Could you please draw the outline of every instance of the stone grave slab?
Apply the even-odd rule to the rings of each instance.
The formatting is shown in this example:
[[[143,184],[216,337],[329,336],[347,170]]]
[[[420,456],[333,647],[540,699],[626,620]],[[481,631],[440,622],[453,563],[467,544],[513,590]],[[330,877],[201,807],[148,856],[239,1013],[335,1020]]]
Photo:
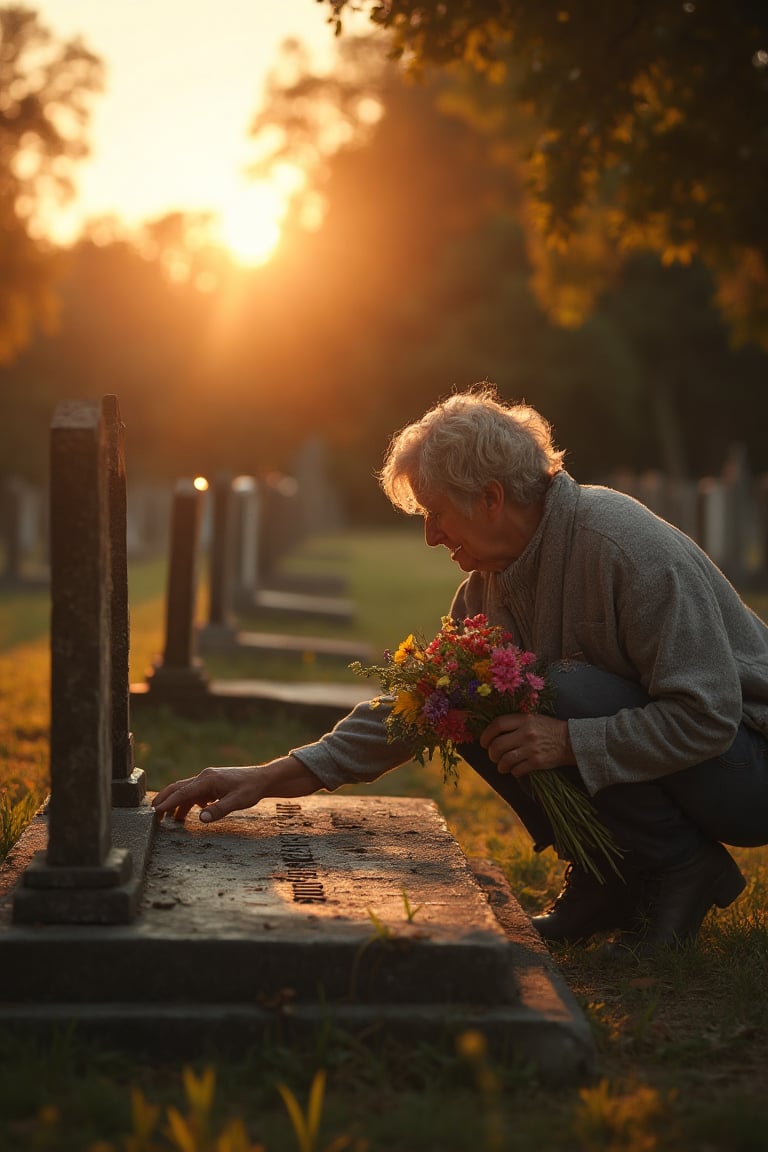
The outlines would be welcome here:
[[[271,588],[262,588],[254,592],[251,608],[252,613],[258,617],[278,618],[285,617],[307,621],[318,620],[329,621],[335,624],[347,624],[353,622],[356,616],[356,606],[353,600],[347,598],[326,596],[302,592]]]
[[[171,1054],[218,1049],[241,1051],[267,1036],[287,1041],[331,1025],[371,1041],[388,1034],[410,1042],[450,1040],[466,1028],[480,1028],[500,1056],[530,1063],[545,1077],[566,1078],[590,1073],[595,1062],[591,1034],[561,976],[500,875],[486,864],[475,875],[431,800],[322,794],[293,800],[270,800],[209,827],[193,819],[182,826],[165,821],[157,830],[138,912],[130,926],[14,926],[8,913],[19,860],[0,869],[0,985],[7,999],[0,1006],[0,1026],[39,1029],[74,1021],[81,1033],[124,1047]],[[14,858],[26,851],[21,841]]]
[[[291,656],[301,660],[309,656],[314,659],[343,661],[347,663],[357,660],[363,663],[373,663],[375,652],[370,644],[331,637],[319,637],[312,635],[296,635],[287,633],[259,632],[223,628],[217,629],[209,625],[197,631],[198,650],[205,653],[245,650],[257,656]]]
[[[208,680],[204,692],[189,692],[186,681],[180,680],[175,692],[173,682],[165,678],[162,694],[154,690],[146,681],[131,685],[132,712],[159,704],[170,707],[178,714],[192,717],[224,715],[233,719],[256,715],[273,714],[281,709],[290,710],[291,716],[318,724],[318,736],[345,716],[359,703],[371,697],[370,686],[319,681],[287,682],[253,679]]]

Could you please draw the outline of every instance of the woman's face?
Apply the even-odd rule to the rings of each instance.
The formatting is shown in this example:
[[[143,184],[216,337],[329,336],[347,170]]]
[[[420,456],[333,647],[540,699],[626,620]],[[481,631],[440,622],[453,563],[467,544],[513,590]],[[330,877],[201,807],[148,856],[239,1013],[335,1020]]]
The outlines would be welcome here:
[[[452,559],[464,572],[479,571],[502,571],[517,558],[524,546],[517,547],[514,533],[505,528],[511,505],[504,503],[503,492],[499,493],[494,490],[485,492],[474,501],[471,517],[464,513],[445,493],[431,493],[419,501],[423,509],[425,541],[429,547],[444,546],[449,550]]]

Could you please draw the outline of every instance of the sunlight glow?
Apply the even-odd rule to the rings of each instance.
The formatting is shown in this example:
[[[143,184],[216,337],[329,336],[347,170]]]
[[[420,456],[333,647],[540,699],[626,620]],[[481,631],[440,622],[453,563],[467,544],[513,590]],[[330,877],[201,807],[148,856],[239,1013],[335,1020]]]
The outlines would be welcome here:
[[[236,261],[247,266],[256,266],[267,262],[273,254],[281,238],[281,225],[286,213],[287,203],[285,194],[271,183],[257,182],[240,187],[223,200],[218,212],[219,220],[219,241],[231,254]]]

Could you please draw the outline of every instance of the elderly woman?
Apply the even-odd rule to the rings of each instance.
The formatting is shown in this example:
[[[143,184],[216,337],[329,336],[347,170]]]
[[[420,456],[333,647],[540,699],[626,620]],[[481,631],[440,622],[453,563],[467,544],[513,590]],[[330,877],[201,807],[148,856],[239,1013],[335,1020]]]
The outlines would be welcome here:
[[[599,880],[577,863],[569,862],[561,895],[533,923],[546,940],[582,942],[599,932],[618,931],[606,954],[644,956],[694,939],[709,908],[728,906],[744,889],[744,877],[723,844],[748,846],[768,843],[768,630],[696,544],[634,500],[610,489],[580,485],[565,471],[545,420],[529,405],[506,405],[488,385],[450,396],[393,438],[379,480],[394,506],[423,517],[427,545],[445,547],[465,576],[449,610],[455,620],[482,613],[549,665],[556,701],[554,715],[507,714],[490,722],[477,745],[462,746],[464,757],[516,811],[539,851],[553,843],[551,824],[525,784],[527,774],[558,766],[589,794],[601,820],[622,850],[622,878]],[[267,797],[297,797],[350,782],[369,781],[411,758],[406,746],[388,742],[381,710],[363,703],[320,740],[262,766],[211,769],[162,789],[153,802],[158,812],[183,820],[194,804],[203,807],[199,819],[209,822]]]

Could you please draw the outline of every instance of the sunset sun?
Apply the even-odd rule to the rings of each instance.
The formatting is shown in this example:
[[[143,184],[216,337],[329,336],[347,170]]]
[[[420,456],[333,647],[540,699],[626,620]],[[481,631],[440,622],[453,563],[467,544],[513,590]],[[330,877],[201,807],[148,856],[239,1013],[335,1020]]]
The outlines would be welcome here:
[[[267,183],[257,183],[244,186],[231,194],[221,207],[219,214],[220,241],[238,263],[248,266],[256,266],[267,262],[273,254],[281,235],[281,225],[286,209],[286,200],[280,190]]]

